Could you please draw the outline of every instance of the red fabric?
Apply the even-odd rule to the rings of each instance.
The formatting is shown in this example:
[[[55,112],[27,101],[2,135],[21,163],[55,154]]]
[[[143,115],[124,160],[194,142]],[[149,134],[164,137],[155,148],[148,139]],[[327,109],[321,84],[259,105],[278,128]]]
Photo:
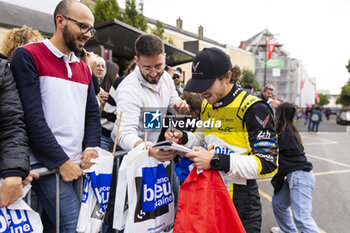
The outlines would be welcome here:
[[[271,56],[274,49],[277,43],[277,40],[274,38],[269,38],[268,41],[268,52],[267,61],[271,59]]]
[[[196,168],[193,168],[180,189],[178,202],[178,206],[173,233],[246,233],[233,203],[230,197],[227,189],[218,171],[211,169],[198,174]]]

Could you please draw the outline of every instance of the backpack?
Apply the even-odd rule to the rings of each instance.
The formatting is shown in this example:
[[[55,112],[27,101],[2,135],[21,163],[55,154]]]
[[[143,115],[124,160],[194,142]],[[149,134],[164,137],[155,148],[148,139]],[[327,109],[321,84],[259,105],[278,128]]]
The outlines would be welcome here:
[[[311,118],[312,121],[319,121],[319,115],[316,113],[312,115]]]

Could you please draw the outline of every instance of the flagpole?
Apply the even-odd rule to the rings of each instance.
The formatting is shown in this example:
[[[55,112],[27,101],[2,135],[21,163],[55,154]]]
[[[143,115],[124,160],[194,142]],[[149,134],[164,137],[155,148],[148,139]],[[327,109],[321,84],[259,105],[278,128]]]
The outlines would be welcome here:
[[[264,71],[264,78],[263,87],[265,87],[266,83],[267,63],[267,58],[268,44],[267,33],[267,29],[266,27],[265,38],[265,56]]]

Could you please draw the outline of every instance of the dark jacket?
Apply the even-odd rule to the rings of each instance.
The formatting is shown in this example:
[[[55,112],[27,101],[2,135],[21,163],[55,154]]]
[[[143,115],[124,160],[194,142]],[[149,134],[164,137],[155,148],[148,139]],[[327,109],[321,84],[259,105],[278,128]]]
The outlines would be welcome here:
[[[261,92],[256,95],[256,96],[260,98],[264,101],[266,102],[269,100],[267,99],[263,96],[262,92]]]
[[[30,150],[28,144],[28,140],[25,129],[23,109],[20,100],[17,88],[13,77],[9,67],[9,61],[6,56],[5,56],[0,53],[0,177],[4,178],[12,176],[20,176],[24,179],[29,173],[29,158]]]
[[[318,123],[322,121],[322,114],[320,110],[316,109],[312,111],[311,114],[311,118],[310,116],[311,121],[316,122]],[[315,118],[319,120],[314,121],[313,119],[313,115],[317,115],[319,116]]]
[[[307,171],[311,171],[313,167],[311,163],[307,161],[307,159],[304,152],[304,148],[300,148],[299,144],[296,138],[293,134],[290,129],[286,128],[281,134],[278,134],[279,154],[279,160],[278,158],[279,166],[278,171],[274,177],[272,178],[271,182],[274,188],[275,195],[282,187],[285,177],[288,173],[299,170]]]

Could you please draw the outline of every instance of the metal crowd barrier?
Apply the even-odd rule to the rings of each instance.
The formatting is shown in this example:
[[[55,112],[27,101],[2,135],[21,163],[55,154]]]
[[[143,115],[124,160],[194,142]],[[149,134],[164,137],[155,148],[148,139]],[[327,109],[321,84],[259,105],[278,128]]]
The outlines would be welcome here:
[[[48,169],[44,167],[43,168],[33,169],[32,171],[37,173],[41,176],[40,177],[52,174],[56,174],[56,233],[59,233],[60,231],[60,184],[59,180],[60,174],[58,168],[51,170]],[[117,151],[115,155],[117,164],[116,165],[116,181],[118,177],[118,172],[120,164],[120,158],[127,154],[127,151]],[[83,176],[79,178],[80,180],[80,185],[78,197],[80,201],[82,199],[83,189],[83,180]],[[26,198],[26,202],[30,205],[31,205],[31,191],[29,191]],[[82,160],[78,160],[73,162],[77,163],[76,164],[80,166]]]
[[[56,174],[56,229],[56,233],[60,233],[60,184],[59,180],[60,174],[58,168],[56,168],[52,170],[48,170],[47,168],[43,167],[44,168],[33,169],[32,171],[37,173],[41,176],[40,177],[52,174]],[[120,161],[122,157],[126,155],[129,152],[125,151],[117,151],[115,155],[116,159],[115,161],[116,163],[116,183],[118,180],[118,173],[120,165]],[[78,197],[80,201],[82,199],[83,191],[83,181],[84,176],[82,176],[78,179],[80,179],[79,183],[80,185]],[[170,181],[173,186],[174,178],[174,162],[171,163],[171,168]],[[27,200],[28,205],[31,205],[31,191],[29,191],[26,198]],[[77,163],[76,164],[80,166],[82,160],[78,160],[73,162]]]

